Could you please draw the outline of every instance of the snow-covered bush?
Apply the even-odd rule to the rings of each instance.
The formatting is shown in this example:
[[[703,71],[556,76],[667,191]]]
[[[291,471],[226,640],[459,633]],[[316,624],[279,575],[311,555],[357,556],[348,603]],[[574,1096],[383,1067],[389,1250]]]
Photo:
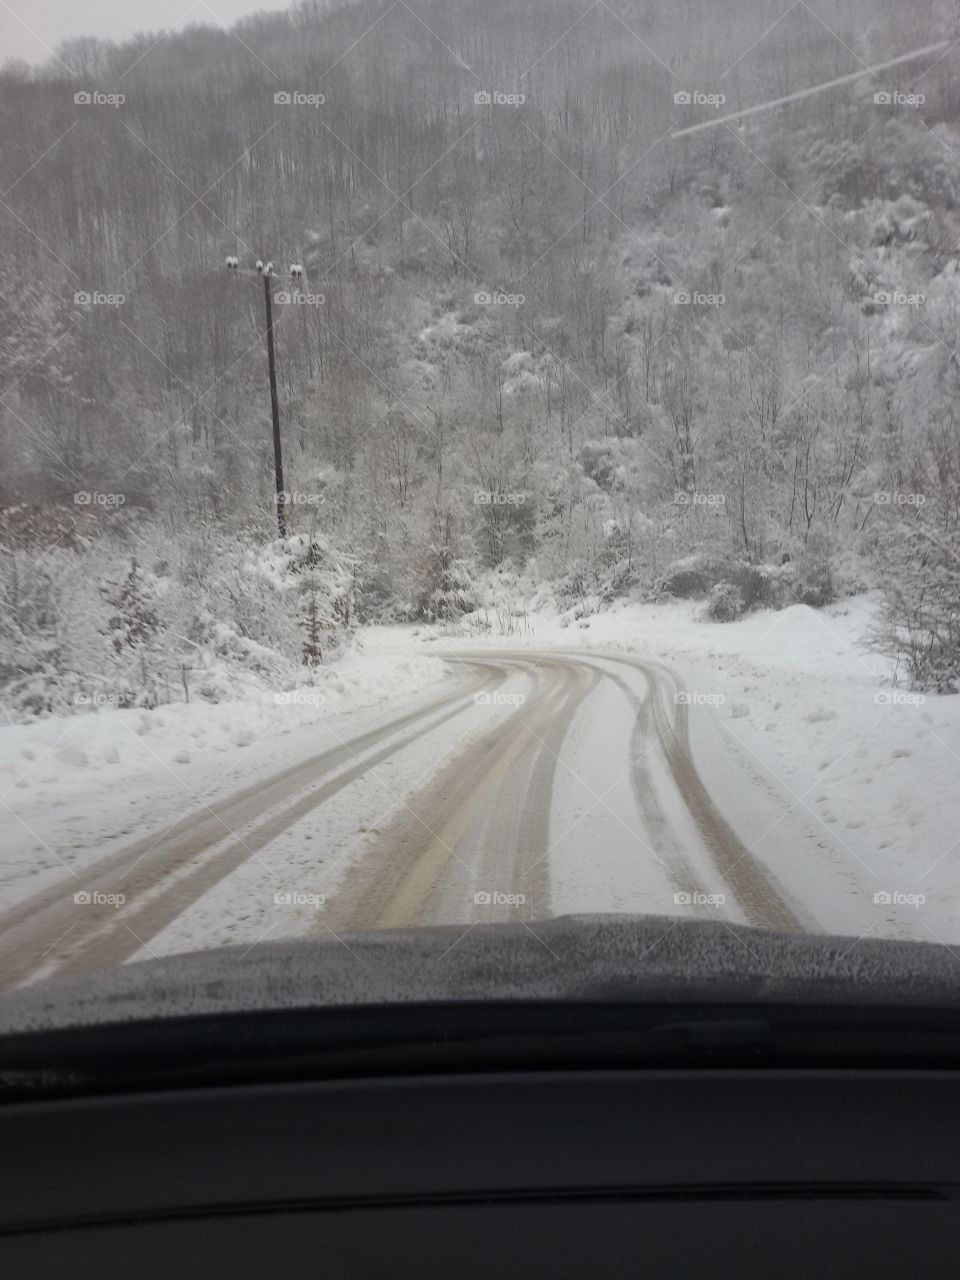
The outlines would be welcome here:
[[[705,612],[706,619],[716,622],[729,622],[734,621],[743,615],[747,607],[739,587],[731,582],[723,581],[716,584],[711,590]]]
[[[299,554],[291,568],[297,576],[297,624],[300,635],[300,653],[303,664],[309,667],[319,666],[339,652],[343,641],[353,625],[352,581],[350,573],[341,560],[335,556],[327,542],[315,536],[298,549]]]
[[[305,534],[245,543],[214,533],[199,540],[171,537],[159,523],[145,518],[136,522],[137,555],[124,555],[112,536],[81,540],[68,547],[37,554],[25,549],[0,552],[0,689],[7,714],[17,719],[118,707],[154,707],[177,700],[225,701],[256,690],[283,688],[298,679],[303,666],[328,662],[343,650],[355,626],[351,565],[323,539]]]
[[[913,687],[955,693],[960,685],[960,528],[927,530],[919,516],[897,522],[899,537],[883,539],[882,607],[878,622],[868,638],[871,646],[905,665]]]
[[[457,533],[457,523],[451,512],[435,511],[428,531],[422,538],[416,551],[410,595],[406,611],[409,617],[424,621],[452,621],[471,611],[476,603],[472,585],[476,570],[472,541],[467,535]]]
[[[671,563],[656,584],[657,591],[679,599],[694,598],[704,595],[712,585],[709,566],[705,557],[696,555]]]

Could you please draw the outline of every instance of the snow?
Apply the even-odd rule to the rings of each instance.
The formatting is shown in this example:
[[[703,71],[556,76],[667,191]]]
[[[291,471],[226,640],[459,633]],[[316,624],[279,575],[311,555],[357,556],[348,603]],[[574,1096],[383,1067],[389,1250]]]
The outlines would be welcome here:
[[[467,741],[510,713],[507,705],[479,709],[471,704],[456,717],[443,710],[409,731],[413,739],[407,746],[339,789],[335,802],[316,806],[273,839],[263,854],[248,858],[150,940],[139,958],[186,952],[200,944],[206,947],[251,943],[266,937],[330,936],[324,913],[353,881],[359,861],[374,847],[381,832],[401,814],[410,813],[409,800],[426,785],[437,769],[460,752]],[[457,920],[464,904],[462,899],[436,903],[437,919]],[[351,753],[346,773],[383,747],[379,741],[374,748]],[[522,678],[503,689],[524,686]],[[334,784],[341,781],[342,770],[333,777]],[[337,738],[322,745],[337,746]],[[351,736],[361,728],[350,725]]]
[[[753,844],[825,929],[937,941],[960,942],[960,866],[960,697],[921,696],[895,684],[892,664],[865,649],[863,639],[878,603],[867,594],[818,611],[798,604],[778,612],[761,610],[735,623],[705,623],[701,604],[679,601],[653,605],[622,602],[611,611],[578,618],[545,610],[523,615],[523,626],[507,638],[473,632],[444,640],[443,648],[511,647],[633,653],[671,665],[696,696],[689,709],[694,758],[707,786],[742,839]],[[891,905],[873,903],[874,893],[894,896]],[[923,895],[921,907],[895,899]]]
[[[454,690],[465,672],[439,655],[483,651],[580,653],[595,667],[626,682],[636,699],[645,696],[645,676],[612,660],[619,655],[660,662],[676,670],[687,693],[692,751],[701,777],[729,823],[819,931],[960,943],[957,858],[960,853],[960,697],[919,696],[894,683],[890,664],[862,647],[877,601],[865,595],[819,611],[799,605],[721,625],[702,621],[702,604],[621,602],[606,612],[557,612],[543,593],[518,606],[510,610],[491,587],[490,609],[456,625],[367,628],[358,647],[307,684],[273,695],[254,690],[232,703],[168,705],[153,711],[116,709],[0,729],[0,827],[4,851],[0,903],[9,906],[114,850],[202,806],[382,724],[443,690]],[[431,732],[341,788],[334,803],[315,807],[275,837],[266,858],[252,857],[201,895],[141,953],[141,957],[240,941],[318,934],[324,905],[304,901],[276,910],[276,892],[335,893],[392,813],[493,721],[471,713],[438,718]],[[562,745],[550,816],[552,912],[621,911],[682,914],[663,858],[637,823],[625,767],[633,721],[629,703],[608,679],[579,704]],[[667,821],[683,843],[694,877],[713,887],[690,815],[668,799]],[[521,666],[502,692],[531,688]],[[652,763],[652,786],[667,795],[670,780]],[[743,923],[736,903],[719,913],[731,924]],[[463,905],[456,899],[442,904],[452,924]],[[504,706],[487,709],[490,717],[510,714]]]
[[[0,728],[0,905],[8,906],[69,870],[75,871],[124,839],[167,825],[191,808],[268,775],[380,722],[384,705],[395,704],[450,680],[448,671],[438,658],[396,648],[389,635],[374,632],[365,644],[330,667],[317,670],[315,682],[273,694],[252,688],[242,699],[220,703],[171,704],[152,710],[110,709]]]

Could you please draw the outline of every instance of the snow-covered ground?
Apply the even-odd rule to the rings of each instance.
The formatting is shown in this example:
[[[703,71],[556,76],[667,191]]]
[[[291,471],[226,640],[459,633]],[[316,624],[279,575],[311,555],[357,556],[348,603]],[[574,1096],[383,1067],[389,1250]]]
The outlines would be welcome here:
[[[743,840],[779,866],[793,856],[785,878],[794,881],[824,929],[960,942],[960,697],[915,694],[895,680],[893,665],[863,644],[877,602],[861,595],[820,611],[799,604],[778,612],[760,611],[732,624],[703,622],[701,605],[684,601],[645,606],[624,601],[609,611],[577,620],[545,614],[526,615],[521,636],[477,638],[475,633],[420,638],[421,648],[511,647],[633,653],[666,663],[679,673],[690,695],[691,739],[697,765],[713,795]],[[849,890],[855,880],[860,890],[856,911]],[[873,901],[873,895],[890,894],[891,902]],[[831,862],[838,875],[819,874]],[[822,857],[810,857],[810,842]]]
[[[722,625],[699,621],[701,606],[680,602],[646,606],[625,602],[608,612],[573,621],[546,610],[528,615],[521,626],[394,627],[368,630],[358,650],[325,672],[317,686],[233,703],[166,707],[154,712],[111,710],[0,730],[0,908],[9,906],[193,810],[352,738],[465,683],[466,673],[440,655],[479,650],[631,654],[672,667],[687,691],[693,757],[712,798],[739,836],[819,928],[860,937],[868,934],[960,942],[960,698],[919,696],[893,684],[889,664],[862,647],[874,603],[863,596],[819,612],[800,605]],[[669,910],[674,888],[650,847],[622,817],[629,810],[628,753],[631,723],[628,704],[607,681],[578,707],[563,745],[550,820],[552,911]],[[312,888],[336,862],[341,881],[349,879],[353,862],[377,837],[362,824],[397,806],[490,727],[491,720],[471,716],[446,719],[438,730],[341,790],[332,805],[315,807],[271,844],[269,865],[255,858],[223,877],[152,941],[145,955],[232,941],[257,941],[272,913],[264,908],[290,871],[297,887]],[[283,937],[317,929],[315,910],[285,913]]]
[[[278,695],[256,691],[241,701],[168,705],[153,711],[110,709],[0,728],[0,907],[9,905],[116,846],[176,820],[188,810],[264,778],[380,723],[386,706],[396,714],[426,690],[449,686],[453,679],[441,659],[415,652],[402,634],[372,630],[352,653],[320,673],[314,683]]]

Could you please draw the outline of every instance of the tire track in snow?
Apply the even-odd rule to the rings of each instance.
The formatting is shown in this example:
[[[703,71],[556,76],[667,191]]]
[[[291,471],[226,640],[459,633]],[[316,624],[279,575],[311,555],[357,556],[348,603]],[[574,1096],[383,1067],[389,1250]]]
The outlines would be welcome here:
[[[543,737],[573,716],[570,694],[578,679],[570,664],[551,655],[531,655],[542,690],[454,759],[409,800],[405,810],[382,834],[331,909],[324,912],[322,923],[338,931],[389,928],[436,921],[437,902],[445,893],[455,897],[460,883],[466,908],[478,884],[478,866],[458,858],[457,849],[469,829],[482,815],[500,811],[500,790],[506,778],[522,767],[523,756],[543,750]],[[498,852],[484,844],[487,853],[499,853],[503,871],[492,873],[504,883],[511,883],[515,843],[508,841]],[[548,833],[549,795],[545,810],[528,816],[528,822]],[[523,918],[523,908],[512,908],[498,918]],[[507,655],[490,653],[491,660],[502,661]],[[482,918],[493,921],[499,916],[491,911]]]
[[[102,859],[83,874],[86,891],[125,895],[131,906],[74,902],[75,879],[48,888],[0,916],[0,986],[9,987],[30,980],[40,971],[67,969],[71,972],[120,963],[135,954],[194,901],[299,819],[371,769],[423,736],[418,723],[455,703],[428,726],[428,732],[464,712],[468,686],[286,770],[183,819],[159,835]],[[498,687],[509,677],[507,667],[493,665],[472,688]],[[394,739],[372,754],[356,757],[383,739]],[[245,828],[272,807],[276,812],[241,835]],[[357,761],[325,783],[317,781],[351,761]],[[395,736],[402,729],[412,731],[396,740]]]
[[[84,885],[105,892],[127,892],[130,909],[75,905],[73,880],[43,891],[0,916],[0,983],[7,986],[49,973],[116,964],[130,958],[194,902],[294,824],[382,762],[418,742],[470,707],[465,699],[474,689],[497,688],[518,668],[536,679],[534,697],[466,747],[403,803],[404,808],[348,872],[346,885],[319,917],[323,928],[358,930],[463,919],[536,919],[550,914],[550,815],[562,765],[562,744],[579,709],[604,678],[628,700],[633,716],[629,768],[634,800],[656,856],[677,888],[705,892],[687,851],[688,842],[672,827],[661,789],[669,779],[720,877],[750,922],[789,932],[806,927],[773,874],[744,846],[711,797],[692,760],[686,705],[676,702],[678,677],[658,663],[599,652],[489,651],[446,655],[484,672],[474,684],[430,703],[179,820],[160,834],[105,857],[84,873]],[[528,895],[530,905],[476,909],[471,896],[476,888],[517,889]],[[646,697],[602,664],[625,665],[645,678]]]
[[[647,760],[652,745],[651,736],[654,730],[648,680],[648,696],[642,699],[623,677],[605,671],[607,676],[624,695],[633,710],[635,718],[631,741],[630,775],[637,806],[651,841],[651,846],[658,857],[663,857],[666,871],[678,891],[704,895],[709,893],[688,857],[681,841],[670,825],[660,800]],[[696,914],[708,914],[708,908],[693,906]]]
[[[783,932],[802,932],[809,928],[794,908],[773,874],[741,841],[713,801],[695,766],[690,749],[687,705],[674,701],[677,713],[672,719],[666,708],[665,691],[673,697],[680,689],[680,682],[673,672],[657,663],[603,654],[606,660],[618,662],[640,671],[648,681],[653,725],[675,784],[689,813],[700,831],[722,879],[729,887],[750,923]]]

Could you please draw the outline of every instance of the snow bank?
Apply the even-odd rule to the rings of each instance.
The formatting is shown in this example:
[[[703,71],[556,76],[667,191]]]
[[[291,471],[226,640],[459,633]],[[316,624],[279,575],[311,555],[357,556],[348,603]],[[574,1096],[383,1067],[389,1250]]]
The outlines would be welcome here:
[[[114,787],[132,774],[161,765],[187,766],[206,753],[220,754],[248,746],[261,736],[281,736],[334,719],[343,721],[354,711],[414,693],[442,679],[447,674],[440,659],[412,654],[353,653],[330,667],[316,670],[314,682],[275,693],[253,690],[242,699],[221,703],[176,703],[149,710],[105,708],[83,714],[0,728],[0,791],[44,788],[55,785],[58,791],[88,786],[92,775],[100,775]]]

